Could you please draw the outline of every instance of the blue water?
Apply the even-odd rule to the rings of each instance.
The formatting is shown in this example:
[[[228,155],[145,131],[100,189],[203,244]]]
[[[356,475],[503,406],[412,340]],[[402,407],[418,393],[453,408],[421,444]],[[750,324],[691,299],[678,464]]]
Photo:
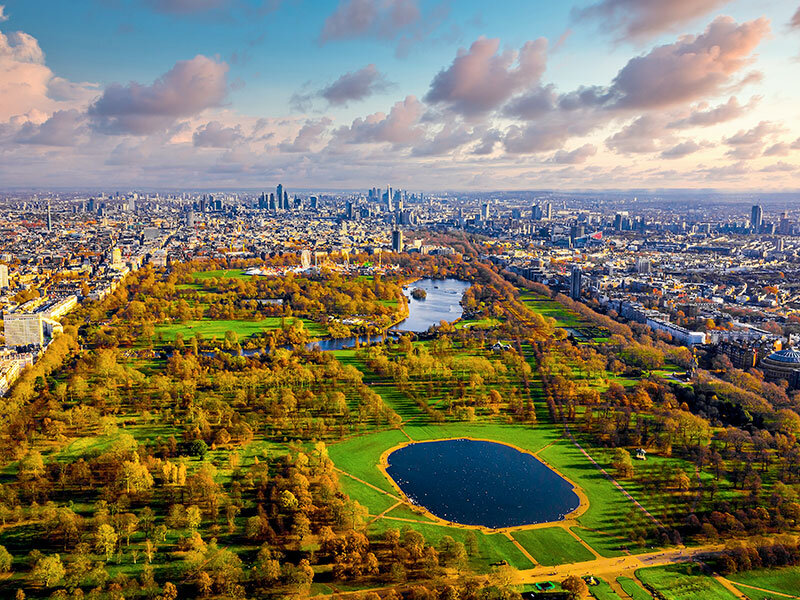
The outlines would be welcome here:
[[[396,450],[389,455],[387,472],[412,502],[425,508],[438,517],[455,523],[485,526],[491,528],[511,527],[562,520],[566,514],[578,508],[580,501],[569,483],[533,456],[503,444],[491,442],[458,439],[440,441],[415,443]]]
[[[460,302],[464,293],[470,286],[469,282],[453,279],[436,280],[432,279],[421,279],[404,288],[404,293],[408,300],[409,316],[393,328],[398,330],[419,333],[427,331],[431,325],[437,325],[443,320],[450,322],[457,320],[462,316],[463,312]],[[417,300],[411,297],[411,291],[416,288],[420,288],[426,291],[427,297],[421,300]]]
[[[462,316],[463,312],[460,302],[466,289],[470,287],[471,283],[454,279],[435,280],[431,279],[422,279],[403,289],[408,300],[409,316],[390,330],[389,335],[394,331],[419,333],[427,331],[431,325],[437,325],[443,320],[450,322],[457,320]],[[307,344],[309,349],[316,347],[323,351],[338,350],[355,347],[356,336],[337,339],[325,339]],[[410,295],[413,288],[421,288],[427,291],[427,297],[423,300],[415,300]],[[367,336],[359,336],[359,344],[368,344]],[[374,342],[380,340],[382,336],[372,336],[369,341]]]

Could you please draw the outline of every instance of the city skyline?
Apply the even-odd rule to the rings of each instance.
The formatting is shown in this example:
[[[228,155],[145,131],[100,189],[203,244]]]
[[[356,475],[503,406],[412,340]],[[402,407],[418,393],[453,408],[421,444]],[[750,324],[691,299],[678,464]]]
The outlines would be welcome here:
[[[716,189],[726,191],[796,191],[800,126],[794,111],[800,91],[793,75],[800,52],[800,12],[793,2],[772,2],[765,6],[719,0],[686,0],[668,3],[604,0],[531,7],[522,2],[509,2],[503,11],[488,11],[475,1],[456,5],[418,0],[347,0],[317,3],[222,0],[96,0],[77,7],[51,2],[6,2],[0,9],[0,180],[5,188],[199,188],[257,189],[280,179],[289,189],[359,189],[369,182],[391,181],[399,187],[428,190],[555,189],[575,190],[666,189]]]

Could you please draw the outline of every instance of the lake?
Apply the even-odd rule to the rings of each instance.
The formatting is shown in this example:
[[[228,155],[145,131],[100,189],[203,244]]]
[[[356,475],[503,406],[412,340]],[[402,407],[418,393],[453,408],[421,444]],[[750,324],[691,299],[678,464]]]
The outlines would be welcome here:
[[[557,521],[580,506],[580,501],[571,484],[532,455],[500,443],[462,439],[411,443],[391,453],[388,457],[387,472],[411,502],[425,508],[439,518],[460,524],[499,528]]]
[[[431,325],[438,325],[442,319],[451,322],[461,318],[463,311],[460,302],[465,291],[470,287],[471,283],[454,279],[437,280],[426,278],[417,281],[402,289],[408,300],[409,314],[407,318],[390,329],[388,335],[394,337],[400,331],[420,333],[427,331]],[[326,339],[310,343],[309,348],[317,347],[323,351],[337,350],[355,347],[356,336],[338,339]],[[420,288],[426,291],[427,297],[421,301],[410,297],[411,291],[416,288]],[[360,336],[358,341],[362,344],[379,340],[381,336],[372,336],[369,341],[366,336]]]

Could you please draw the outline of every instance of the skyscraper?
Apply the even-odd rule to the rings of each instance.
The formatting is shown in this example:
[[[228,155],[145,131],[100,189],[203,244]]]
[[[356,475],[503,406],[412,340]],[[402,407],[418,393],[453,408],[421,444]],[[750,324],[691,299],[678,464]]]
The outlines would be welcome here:
[[[575,300],[579,300],[581,296],[582,278],[582,270],[580,266],[576,265],[572,267],[570,285],[570,297]]]
[[[753,205],[751,209],[751,227],[755,233],[758,233],[761,229],[763,225],[763,209],[761,205]]]
[[[0,289],[4,289],[9,287],[8,267],[4,264],[0,264]]]
[[[392,231],[392,252],[399,253],[403,252],[403,233],[399,228]]]
[[[278,209],[282,208],[283,204],[283,186],[282,184],[278,184],[276,190],[276,204]]]
[[[545,211],[546,215],[545,215],[548,220],[552,219],[552,204],[553,203],[549,202],[546,204],[546,208]]]
[[[52,231],[52,222],[51,207],[50,200],[48,200],[47,207],[47,227],[48,231]]]

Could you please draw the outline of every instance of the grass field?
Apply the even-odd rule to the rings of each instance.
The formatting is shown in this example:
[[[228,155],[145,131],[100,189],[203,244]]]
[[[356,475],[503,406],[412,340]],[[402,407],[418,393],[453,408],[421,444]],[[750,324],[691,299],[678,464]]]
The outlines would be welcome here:
[[[202,319],[167,325],[158,325],[155,333],[161,335],[165,341],[173,341],[179,333],[187,340],[198,333],[205,339],[216,338],[222,341],[227,331],[234,331],[241,340],[257,333],[264,331],[279,329],[281,325],[281,317],[269,317],[259,321],[219,320]],[[328,335],[326,329],[318,323],[300,318],[305,328],[311,336],[316,337]],[[292,324],[298,319],[290,317],[285,320],[287,324]]]
[[[701,573],[699,566],[691,564],[679,564],[660,567],[654,567],[641,569],[636,572],[636,576],[644,583],[649,585],[660,593],[667,600],[737,600],[735,596],[714,579]]]
[[[731,581],[786,594],[795,595],[800,595],[800,567],[794,566],[774,569],[761,569],[734,574],[726,577]],[[763,598],[764,592],[754,592]],[[743,591],[747,588],[742,588]]]
[[[231,269],[227,270],[218,270],[194,272],[192,275],[195,279],[202,280],[207,280],[215,278],[218,279],[222,278],[239,279],[250,279],[252,276],[245,274],[244,270],[240,269]]]
[[[550,528],[516,531],[512,535],[534,558],[539,564],[547,566],[593,560],[594,556],[582,545],[561,527],[548,527]]]
[[[633,579],[626,577],[618,577],[617,581],[624,591],[634,600],[653,600],[653,596],[649,592],[645,590]]]
[[[571,530],[592,547],[602,556],[608,558],[620,557],[626,554],[621,548],[625,547],[631,550],[631,544],[623,539],[600,532],[590,530],[578,527],[576,527]]]
[[[583,327],[591,324],[577,314],[567,309],[556,301],[529,291],[525,291],[520,293],[520,299],[523,304],[533,311],[545,317],[553,318],[556,322],[557,327],[568,328]]]
[[[598,600],[621,600],[619,595],[615,592],[607,582],[602,580],[596,580],[598,581],[597,585],[591,586],[589,588],[591,595]]]

